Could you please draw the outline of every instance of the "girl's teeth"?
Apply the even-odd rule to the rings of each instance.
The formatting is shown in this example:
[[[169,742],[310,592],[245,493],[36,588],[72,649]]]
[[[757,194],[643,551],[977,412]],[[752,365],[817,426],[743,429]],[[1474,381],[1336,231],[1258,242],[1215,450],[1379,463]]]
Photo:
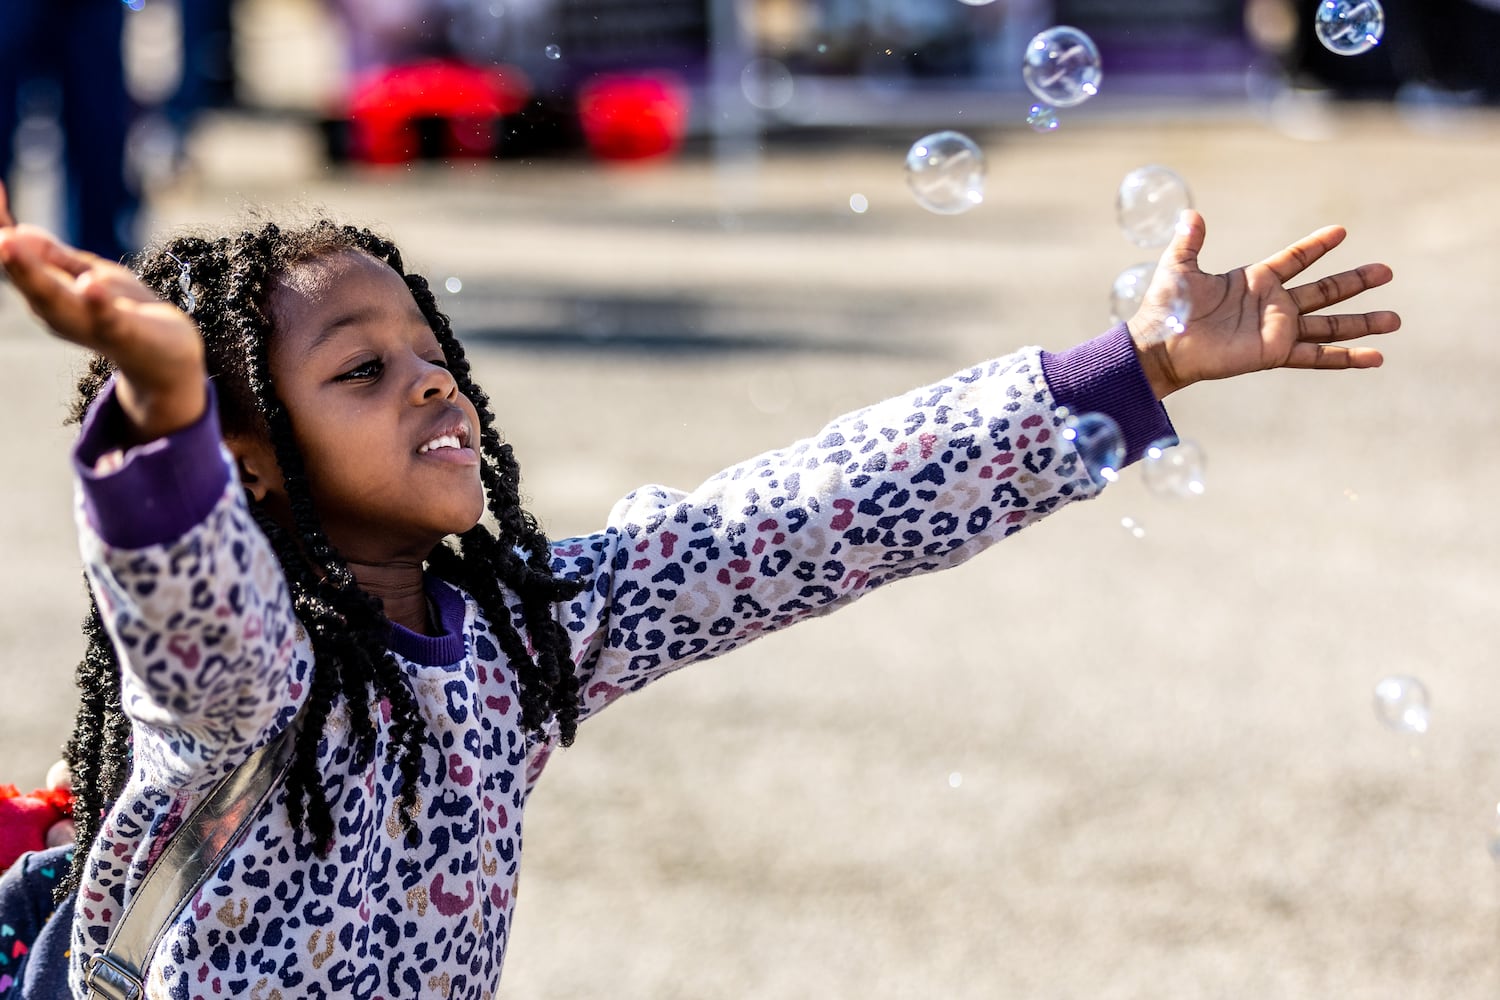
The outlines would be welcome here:
[[[421,446],[420,453],[426,453],[430,451],[445,447],[458,449],[461,445],[459,439],[454,435],[440,437]]]

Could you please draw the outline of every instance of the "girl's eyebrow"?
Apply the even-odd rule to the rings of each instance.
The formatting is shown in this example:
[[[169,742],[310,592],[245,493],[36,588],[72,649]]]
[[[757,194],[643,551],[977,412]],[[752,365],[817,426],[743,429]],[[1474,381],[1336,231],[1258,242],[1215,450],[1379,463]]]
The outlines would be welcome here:
[[[314,337],[307,349],[313,352],[348,327],[363,325],[379,317],[380,308],[373,304],[366,304],[339,315],[325,325]]]

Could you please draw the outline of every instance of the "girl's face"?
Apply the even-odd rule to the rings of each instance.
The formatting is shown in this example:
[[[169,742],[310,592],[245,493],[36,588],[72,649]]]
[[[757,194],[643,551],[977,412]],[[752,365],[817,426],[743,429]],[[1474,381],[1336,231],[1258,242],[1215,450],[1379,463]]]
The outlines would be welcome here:
[[[459,392],[439,343],[402,278],[386,264],[352,249],[301,263],[282,276],[268,300],[275,331],[268,350],[274,384],[289,413],[319,518],[329,539],[350,562],[377,563],[409,558],[422,559],[441,538],[473,528],[484,512],[484,494],[480,474],[478,415],[471,401]],[[278,512],[285,516],[285,493],[278,476],[267,491]]]

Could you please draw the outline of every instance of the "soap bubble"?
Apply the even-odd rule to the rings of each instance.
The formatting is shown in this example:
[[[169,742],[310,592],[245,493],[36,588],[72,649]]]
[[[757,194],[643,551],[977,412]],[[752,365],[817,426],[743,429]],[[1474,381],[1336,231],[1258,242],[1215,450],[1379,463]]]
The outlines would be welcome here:
[[[1488,846],[1490,855],[1496,862],[1500,864],[1500,806],[1497,806],[1495,815],[1490,829]]]
[[[1032,104],[1026,117],[1027,124],[1035,131],[1045,133],[1057,130],[1059,124],[1054,108],[1044,104]]]
[[[1142,464],[1144,480],[1149,490],[1156,495],[1166,497],[1199,497],[1205,492],[1204,479],[1205,458],[1200,447],[1191,441],[1181,440],[1174,444],[1169,438],[1149,445],[1144,455]]]
[[[1376,685],[1374,692],[1374,705],[1377,716],[1386,726],[1396,730],[1420,735],[1426,733],[1429,727],[1430,715],[1428,692],[1423,684],[1414,676],[1394,675],[1385,678]]]
[[[1192,207],[1191,195],[1184,178],[1168,168],[1156,165],[1148,165],[1130,171],[1121,182],[1117,196],[1117,214],[1119,223],[1126,238],[1139,247],[1161,247],[1170,242],[1174,234],[1180,213]]]
[[[742,92],[749,103],[762,110],[774,110],[785,106],[792,98],[795,86],[794,78],[790,70],[779,61],[768,58],[757,58],[748,63],[742,71],[740,79]]]
[[[949,774],[948,779],[949,787],[956,789],[961,787],[963,779],[961,772],[954,771]]]
[[[1338,55],[1349,56],[1363,54],[1380,43],[1385,27],[1385,16],[1381,3],[1376,0],[1323,0],[1317,8],[1314,25],[1316,35],[1325,48]]]
[[[544,49],[544,54],[547,59],[552,60],[557,60],[561,58],[561,48],[556,44],[547,44]]]
[[[1140,539],[1144,538],[1146,533],[1144,528],[1133,518],[1124,516],[1121,520],[1121,526],[1136,539]]]
[[[452,294],[457,294],[462,290],[463,284],[461,279],[456,276],[450,276],[445,281],[444,286],[447,291]]]
[[[928,210],[938,214],[957,214],[967,211],[982,202],[985,168],[983,156],[978,146],[968,136],[952,131],[943,131],[920,138],[909,150],[906,159],[907,181],[919,204]]]
[[[145,0],[123,0],[124,5],[129,9],[133,11],[140,11],[144,9],[145,4]]]
[[[1069,26],[1058,26],[1044,30],[1033,37],[1027,47],[1022,70],[1024,82],[1038,100],[1055,108],[1076,106],[1097,93],[1102,75],[1100,53],[1088,34]]]
[[[1065,416],[1062,437],[1073,444],[1079,453],[1092,480],[1099,485],[1115,482],[1125,456],[1124,438],[1118,424],[1110,417],[1100,412]]]
[[[1184,332],[1186,325],[1191,319],[1191,304],[1186,276],[1176,272],[1171,272],[1164,280],[1169,283],[1164,293],[1167,315],[1164,321],[1165,333],[1170,334],[1179,334]],[[1153,283],[1157,279],[1153,275]]]
[[[1117,323],[1129,320],[1139,310],[1156,268],[1156,264],[1152,262],[1143,262],[1127,268],[1117,275],[1111,287],[1110,296],[1111,321]]]
[[[850,196],[849,201],[850,210],[857,214],[863,214],[868,211],[869,206],[869,202],[867,197],[860,193],[855,193]]]

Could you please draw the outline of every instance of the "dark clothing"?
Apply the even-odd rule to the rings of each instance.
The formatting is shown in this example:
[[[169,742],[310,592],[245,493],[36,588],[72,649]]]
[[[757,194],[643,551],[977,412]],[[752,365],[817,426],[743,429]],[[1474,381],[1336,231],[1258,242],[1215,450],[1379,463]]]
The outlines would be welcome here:
[[[122,35],[126,6],[117,0],[0,0],[0,169],[0,176],[9,176],[15,160],[17,129],[25,96],[52,104],[64,135],[65,198],[63,236],[68,242],[114,260],[135,248],[135,220],[139,199],[126,177],[125,154],[132,104],[125,86]],[[44,101],[50,91],[55,101]]]
[[[0,878],[0,1000],[56,1000],[70,996],[68,976],[71,929],[76,892],[57,905],[53,901],[54,888],[70,869],[73,850],[72,844],[23,855]]]

